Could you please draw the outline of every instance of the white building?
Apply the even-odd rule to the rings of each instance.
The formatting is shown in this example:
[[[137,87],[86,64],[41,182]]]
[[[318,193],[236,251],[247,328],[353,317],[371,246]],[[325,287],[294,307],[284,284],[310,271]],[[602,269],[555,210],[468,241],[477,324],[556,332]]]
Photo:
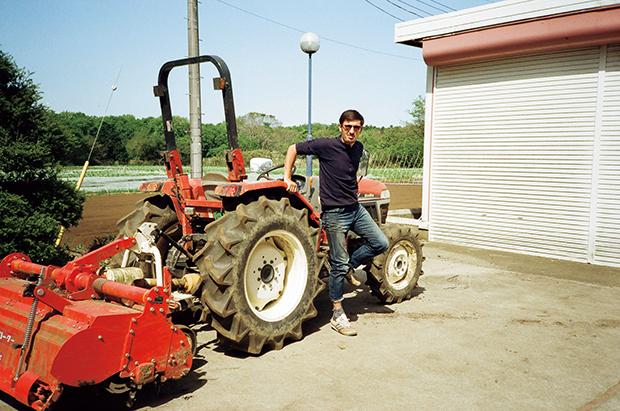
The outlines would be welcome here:
[[[396,42],[422,47],[428,68],[426,107],[425,154],[422,223],[427,225],[430,240],[620,267],[620,0],[507,0],[496,3],[398,24],[395,29]]]

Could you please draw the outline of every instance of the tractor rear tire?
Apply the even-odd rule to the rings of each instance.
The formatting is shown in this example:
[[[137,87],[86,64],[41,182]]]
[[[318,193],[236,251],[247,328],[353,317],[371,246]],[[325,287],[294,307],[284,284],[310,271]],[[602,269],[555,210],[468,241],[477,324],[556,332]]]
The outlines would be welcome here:
[[[267,349],[282,349],[285,340],[300,340],[303,336],[302,323],[318,314],[313,301],[323,286],[318,279],[317,245],[319,230],[309,225],[307,210],[294,209],[287,198],[276,200],[261,197],[250,204],[242,205],[207,226],[205,230],[207,241],[204,247],[196,253],[195,260],[204,279],[202,301],[210,309],[211,325],[217,332],[219,340],[232,348],[252,354],[258,354]]]
[[[417,228],[408,226],[388,223],[382,226],[382,230],[388,239],[389,247],[385,252],[375,257],[365,268],[367,276],[366,284],[370,287],[371,293],[384,303],[388,304],[397,303],[410,299],[422,272],[422,263],[424,259],[422,252],[422,246],[419,240]]]
[[[136,203],[136,208],[117,222],[118,233],[118,237],[126,236],[129,237],[134,236],[138,228],[142,223],[147,222],[156,223],[160,229],[165,230],[174,224],[178,222],[176,214],[168,197],[161,195],[154,195]]]
[[[117,238],[130,237],[135,236],[137,230],[140,225],[145,222],[156,223],[158,227],[169,235],[174,238],[180,237],[182,233],[180,225],[172,204],[169,198],[163,195],[154,195],[136,203],[136,208],[131,212],[122,218],[116,223],[118,231]],[[169,246],[168,241],[163,237],[158,240],[157,247],[161,252],[163,260],[165,261]],[[122,254],[118,254],[112,258],[112,262],[113,266],[120,266],[122,259]],[[137,263],[130,259],[129,264],[131,266]]]

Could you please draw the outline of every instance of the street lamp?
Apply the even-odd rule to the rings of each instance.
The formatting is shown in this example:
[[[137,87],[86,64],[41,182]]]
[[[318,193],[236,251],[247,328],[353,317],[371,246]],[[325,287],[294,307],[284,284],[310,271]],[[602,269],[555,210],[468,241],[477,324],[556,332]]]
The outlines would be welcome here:
[[[308,113],[307,136],[306,140],[308,141],[312,140],[311,106],[311,97],[312,75],[312,54],[318,51],[320,47],[320,43],[318,35],[312,32],[308,32],[303,34],[300,40],[300,47],[302,51],[308,54]],[[306,170],[307,181],[310,181],[309,177],[312,176],[312,156],[307,154],[306,159],[307,165]]]

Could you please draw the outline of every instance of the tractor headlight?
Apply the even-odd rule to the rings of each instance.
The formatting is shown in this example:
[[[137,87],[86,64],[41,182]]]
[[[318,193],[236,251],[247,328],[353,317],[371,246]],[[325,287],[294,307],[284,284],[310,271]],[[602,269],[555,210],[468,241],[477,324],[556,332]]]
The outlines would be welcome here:
[[[383,199],[389,199],[390,197],[390,191],[387,189],[382,191],[380,197]]]

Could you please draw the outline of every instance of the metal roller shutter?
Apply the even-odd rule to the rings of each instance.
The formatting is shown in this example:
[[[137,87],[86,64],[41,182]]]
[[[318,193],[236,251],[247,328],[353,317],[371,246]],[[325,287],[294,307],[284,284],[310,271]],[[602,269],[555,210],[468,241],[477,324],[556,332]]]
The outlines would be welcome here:
[[[598,172],[593,179],[597,180],[595,233],[594,248],[592,252],[593,263],[615,266],[620,266],[620,45],[607,46],[605,65],[604,88],[602,106],[600,112],[600,148],[598,166]]]
[[[620,80],[617,76],[618,49],[594,47],[583,49],[437,68],[433,91],[430,178],[429,235],[432,240],[587,262],[620,264],[617,241],[620,224],[618,201],[620,182],[618,177],[620,149],[618,138],[619,122],[617,113],[620,100]],[[599,71],[603,71],[605,93],[604,114],[600,115],[602,89],[599,83]],[[609,69],[615,64],[615,77],[605,77],[604,60]],[[591,206],[592,194],[601,195],[597,205]],[[595,167],[596,156],[600,157],[600,167]],[[598,179],[593,174],[597,168],[601,173]]]

